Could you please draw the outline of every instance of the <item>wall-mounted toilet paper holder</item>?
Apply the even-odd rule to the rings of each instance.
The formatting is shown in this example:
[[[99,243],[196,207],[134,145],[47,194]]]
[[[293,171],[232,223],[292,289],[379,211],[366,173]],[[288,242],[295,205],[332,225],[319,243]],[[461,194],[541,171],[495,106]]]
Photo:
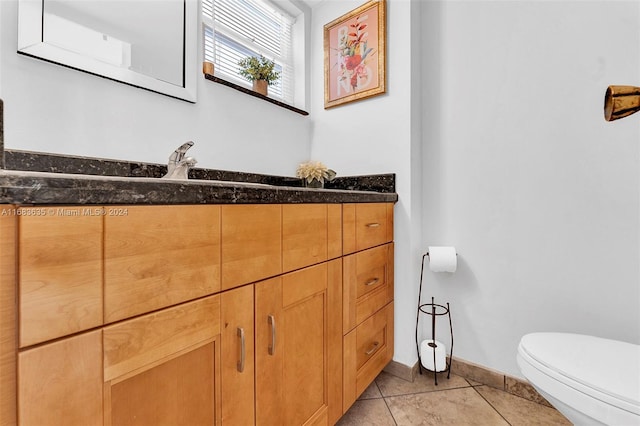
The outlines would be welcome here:
[[[454,341],[453,336],[452,324],[449,304],[447,301],[446,306],[435,303],[434,297],[431,298],[431,303],[422,304],[421,301],[425,259],[430,255],[427,251],[422,257],[419,291],[415,336],[419,365],[419,371],[421,375],[424,366],[419,343],[418,337],[419,321],[421,313],[426,314],[431,316],[431,340],[427,345],[433,349],[433,369],[435,386],[438,384],[437,375],[438,371],[437,367],[438,363],[436,357],[436,336],[435,329],[436,317],[441,316],[448,316],[451,340],[448,362],[446,362],[447,380],[450,376]]]

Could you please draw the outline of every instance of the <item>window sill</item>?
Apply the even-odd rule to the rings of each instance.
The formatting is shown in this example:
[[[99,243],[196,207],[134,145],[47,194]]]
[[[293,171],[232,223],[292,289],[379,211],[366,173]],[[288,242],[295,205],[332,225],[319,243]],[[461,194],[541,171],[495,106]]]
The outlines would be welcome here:
[[[287,104],[260,94],[254,91],[215,76],[210,74],[204,74],[205,79],[218,83],[222,84],[226,86],[250,95],[264,100],[273,104],[305,116],[309,115],[309,113],[303,110],[299,109]]]

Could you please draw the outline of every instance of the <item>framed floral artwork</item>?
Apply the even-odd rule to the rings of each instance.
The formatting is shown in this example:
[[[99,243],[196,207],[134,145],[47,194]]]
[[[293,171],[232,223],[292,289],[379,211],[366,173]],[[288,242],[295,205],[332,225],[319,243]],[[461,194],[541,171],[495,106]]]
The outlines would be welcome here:
[[[385,64],[385,50],[386,36],[385,11],[386,5],[385,0],[372,0],[325,25],[324,31],[325,109],[384,93],[386,89]]]

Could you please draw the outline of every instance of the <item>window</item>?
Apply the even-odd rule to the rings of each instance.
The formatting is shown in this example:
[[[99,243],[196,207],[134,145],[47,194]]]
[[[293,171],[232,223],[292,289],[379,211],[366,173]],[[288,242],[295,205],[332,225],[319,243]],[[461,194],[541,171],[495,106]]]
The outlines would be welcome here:
[[[246,57],[262,55],[276,62],[276,70],[281,72],[281,78],[269,88],[270,96],[292,105],[294,98],[294,59],[292,44],[292,28],[295,18],[264,0],[203,0],[202,5],[203,18],[204,60],[215,64],[216,75],[237,84],[250,87],[250,83],[238,74],[238,61]]]

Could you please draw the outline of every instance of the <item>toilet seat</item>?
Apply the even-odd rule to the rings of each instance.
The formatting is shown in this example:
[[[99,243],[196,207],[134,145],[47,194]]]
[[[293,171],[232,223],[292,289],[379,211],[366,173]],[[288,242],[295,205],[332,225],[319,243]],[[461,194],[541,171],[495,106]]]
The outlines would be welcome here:
[[[560,382],[591,397],[618,408],[640,416],[640,346],[622,342],[590,336],[566,333],[534,333],[523,336],[518,351],[520,356],[532,367]]]

